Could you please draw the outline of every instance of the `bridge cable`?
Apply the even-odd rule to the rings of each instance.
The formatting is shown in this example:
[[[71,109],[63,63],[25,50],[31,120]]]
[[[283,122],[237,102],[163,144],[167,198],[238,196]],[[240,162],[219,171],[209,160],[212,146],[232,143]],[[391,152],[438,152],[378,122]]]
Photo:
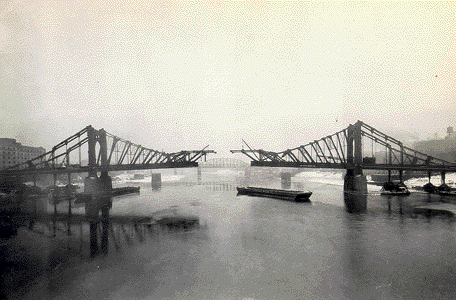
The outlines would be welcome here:
[[[81,167],[81,145],[80,145],[78,150],[79,154],[79,167]],[[80,144],[80,135],[78,135],[78,144]]]
[[[371,142],[372,157],[374,157],[374,141],[372,138],[371,140],[372,144]]]

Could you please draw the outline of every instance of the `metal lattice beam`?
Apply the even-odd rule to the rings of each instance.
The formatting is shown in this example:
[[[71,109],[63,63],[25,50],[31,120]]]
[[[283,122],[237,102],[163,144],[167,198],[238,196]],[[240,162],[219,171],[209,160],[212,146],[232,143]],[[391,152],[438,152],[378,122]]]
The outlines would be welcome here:
[[[175,168],[195,167],[198,166],[198,160],[205,158],[207,154],[216,153],[215,151],[207,149],[207,146],[200,150],[184,150],[173,153],[168,153],[147,148],[116,136],[108,133],[104,129],[96,130],[92,126],[88,126],[56,145],[49,151],[44,154],[23,163],[0,170],[0,175],[10,175],[17,176],[29,174],[50,174],[87,172],[91,173],[113,171],[148,169]],[[79,163],[70,166],[69,161],[79,161]],[[71,160],[70,156],[75,156]]]
[[[286,167],[327,168],[331,168],[348,169],[353,168],[387,170],[400,170],[445,171],[456,172],[456,164],[433,157],[426,154],[404,146],[402,142],[360,121],[334,134],[329,135],[323,138],[298,147],[278,152],[266,151],[262,149],[253,149],[243,140],[248,149],[234,150],[229,150],[233,153],[240,153],[247,156],[251,161],[252,166]],[[371,142],[371,151],[374,152],[374,147],[384,147],[387,161],[383,163],[379,161],[374,157],[363,156],[363,152],[367,152],[367,144]]]

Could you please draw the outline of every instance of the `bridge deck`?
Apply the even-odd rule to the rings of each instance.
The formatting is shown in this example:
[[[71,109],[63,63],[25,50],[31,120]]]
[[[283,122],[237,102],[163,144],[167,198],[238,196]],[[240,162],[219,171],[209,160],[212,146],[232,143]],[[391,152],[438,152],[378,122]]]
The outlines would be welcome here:
[[[381,170],[385,171],[390,170],[418,171],[447,172],[456,172],[456,166],[452,165],[445,166],[431,165],[430,166],[424,165],[414,165],[406,164],[402,165],[392,164],[363,164],[358,166],[365,170]],[[259,167],[272,167],[305,168],[337,169],[349,169],[357,167],[353,164],[331,163],[314,163],[292,162],[258,161],[252,161],[250,166]]]

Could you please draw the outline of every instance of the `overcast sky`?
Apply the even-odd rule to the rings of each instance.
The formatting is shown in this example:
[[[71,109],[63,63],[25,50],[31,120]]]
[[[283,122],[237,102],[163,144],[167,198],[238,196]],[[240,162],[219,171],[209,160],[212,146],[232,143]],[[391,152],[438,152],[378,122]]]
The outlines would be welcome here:
[[[247,1],[0,1],[0,97],[1,137],[12,137],[26,145],[51,147],[89,124],[144,146],[169,152],[200,148],[208,144],[223,156],[230,156],[228,149],[241,149],[241,139],[248,141],[253,147],[278,151],[295,147],[336,132],[359,120],[401,138],[429,138],[437,132],[443,138],[448,125],[456,127],[456,56],[456,4],[440,2],[390,2],[386,3]]]

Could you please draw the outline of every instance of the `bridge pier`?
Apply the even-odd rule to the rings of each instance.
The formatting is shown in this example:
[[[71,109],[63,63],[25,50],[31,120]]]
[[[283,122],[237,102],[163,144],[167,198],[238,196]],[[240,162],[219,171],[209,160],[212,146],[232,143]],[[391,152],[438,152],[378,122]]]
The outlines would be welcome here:
[[[244,181],[243,185],[248,186],[250,184],[251,172],[251,167],[248,167],[244,169]]]
[[[109,221],[109,210],[112,204],[112,200],[109,193],[112,189],[112,178],[103,171],[100,177],[93,176],[85,178],[84,183],[84,192],[92,195],[91,199],[85,205],[85,213],[90,223],[90,252],[92,257],[98,253],[98,218],[101,210],[102,213],[103,221],[102,249],[105,253],[108,242],[107,237],[104,233],[108,231]]]
[[[344,200],[347,211],[351,213],[356,213],[365,211],[367,208],[367,183],[366,176],[362,174],[362,169],[348,169],[344,178]]]
[[[366,193],[367,191],[367,183],[366,176],[362,174],[362,170],[351,169],[347,169],[346,176],[345,174],[344,181],[344,191],[359,192]]]
[[[352,213],[361,213],[367,210],[367,195],[366,193],[356,192],[351,192],[345,191],[344,194],[344,202],[347,212]]]
[[[283,172],[282,174],[281,172],[281,185],[282,189],[289,189],[291,186],[291,173],[287,172]]]
[[[155,189],[160,189],[162,185],[161,174],[162,173],[152,173],[151,176],[151,183],[152,189],[157,190]]]

